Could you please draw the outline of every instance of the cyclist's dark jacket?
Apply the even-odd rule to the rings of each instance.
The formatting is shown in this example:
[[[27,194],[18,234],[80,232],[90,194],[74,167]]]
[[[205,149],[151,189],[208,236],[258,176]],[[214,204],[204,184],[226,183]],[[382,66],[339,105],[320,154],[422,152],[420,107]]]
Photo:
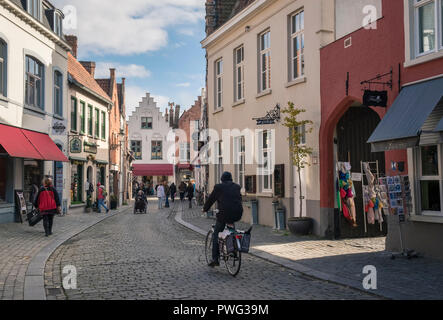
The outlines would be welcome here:
[[[217,215],[217,220],[223,223],[233,223],[238,221],[241,219],[243,211],[242,203],[241,188],[239,185],[232,182],[232,177],[230,173],[224,173],[222,177],[222,183],[215,185],[214,189],[205,204],[203,208],[205,212],[209,210],[213,204],[217,201],[219,212]]]

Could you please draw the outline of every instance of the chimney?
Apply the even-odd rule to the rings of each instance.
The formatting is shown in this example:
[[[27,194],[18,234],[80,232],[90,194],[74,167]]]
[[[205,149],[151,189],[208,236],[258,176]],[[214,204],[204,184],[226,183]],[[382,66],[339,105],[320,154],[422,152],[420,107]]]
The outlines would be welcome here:
[[[179,122],[180,109],[180,105],[176,105],[175,114],[175,120],[174,124],[176,128],[178,128]]]
[[[76,58],[77,58],[78,48],[78,40],[77,36],[73,35],[65,35],[65,39],[67,43],[68,43],[72,50],[72,55]]]
[[[96,63],[92,61],[80,61],[80,62],[85,69],[87,70],[90,75],[94,78],[95,76]]]
[[[110,68],[110,74],[111,80],[114,79],[115,79],[115,70],[117,69],[113,68]]]
[[[170,103],[169,122],[170,127],[172,127],[173,129],[174,125],[174,120],[173,105],[175,104],[171,103]]]

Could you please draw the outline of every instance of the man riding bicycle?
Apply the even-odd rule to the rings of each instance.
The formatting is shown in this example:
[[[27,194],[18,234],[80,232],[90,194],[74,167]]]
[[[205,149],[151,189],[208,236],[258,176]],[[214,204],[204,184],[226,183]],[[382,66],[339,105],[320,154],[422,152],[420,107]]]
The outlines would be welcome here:
[[[243,212],[241,189],[239,185],[234,183],[230,172],[224,172],[221,178],[221,184],[215,185],[213,191],[206,202],[203,208],[203,212],[207,212],[216,201],[217,201],[219,211],[216,216],[216,223],[212,240],[212,261],[207,265],[211,267],[219,266],[219,258],[220,254],[219,250],[218,239],[219,233],[224,231],[226,224],[233,224],[241,219]]]

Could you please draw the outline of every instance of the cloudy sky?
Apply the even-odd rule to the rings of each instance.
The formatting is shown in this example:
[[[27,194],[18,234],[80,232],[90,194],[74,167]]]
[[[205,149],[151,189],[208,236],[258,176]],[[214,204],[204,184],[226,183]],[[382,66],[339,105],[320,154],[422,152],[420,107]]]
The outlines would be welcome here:
[[[204,37],[204,0],[74,0],[52,0],[53,4],[65,12],[64,30],[65,34],[76,34],[79,38],[79,60],[97,61],[96,77],[109,77],[109,68],[115,67],[118,77],[127,77],[127,103],[128,115],[132,112],[148,91],[153,96],[163,111],[169,101],[182,105],[182,109],[188,109],[194,102],[204,86],[205,60],[204,53],[199,43]]]

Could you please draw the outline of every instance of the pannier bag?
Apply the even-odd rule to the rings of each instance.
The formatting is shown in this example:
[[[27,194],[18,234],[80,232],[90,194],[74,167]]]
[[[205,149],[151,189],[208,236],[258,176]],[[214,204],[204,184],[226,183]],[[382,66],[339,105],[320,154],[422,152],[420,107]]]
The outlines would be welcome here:
[[[241,246],[240,251],[243,253],[248,253],[249,251],[250,246],[251,234],[244,234],[242,237],[241,242]]]

